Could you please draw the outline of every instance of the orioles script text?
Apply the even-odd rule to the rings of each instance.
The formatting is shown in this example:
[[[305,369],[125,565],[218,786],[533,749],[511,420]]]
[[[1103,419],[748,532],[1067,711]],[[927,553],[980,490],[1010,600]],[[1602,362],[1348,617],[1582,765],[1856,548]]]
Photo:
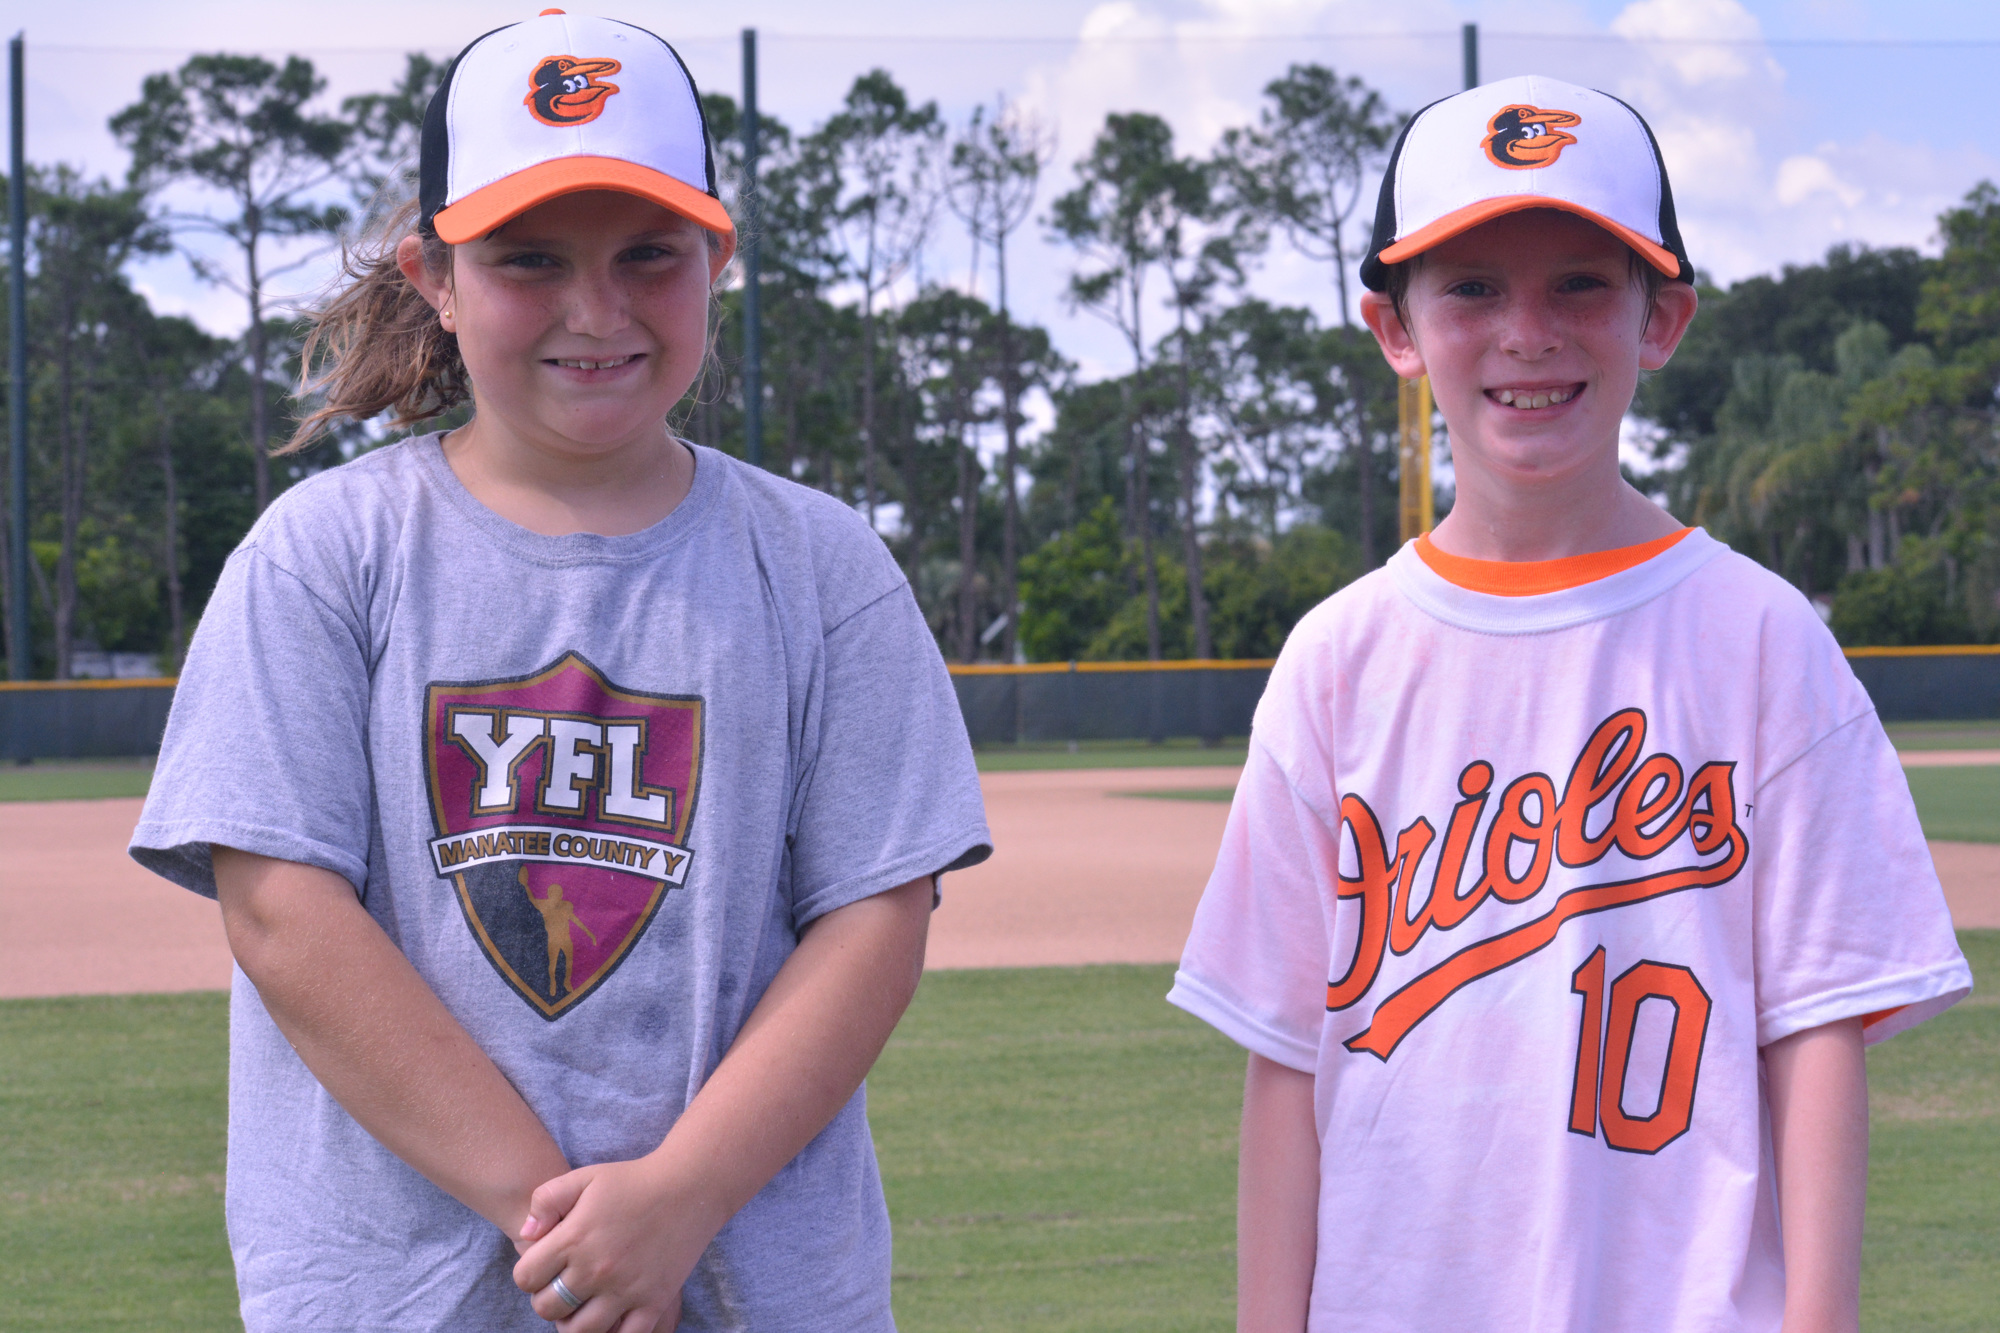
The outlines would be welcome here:
[[[1748,839],[1736,822],[1732,762],[1706,762],[1687,777],[1680,762],[1668,754],[1643,755],[1648,721],[1639,709],[1624,709],[1599,723],[1574,763],[1560,793],[1551,777],[1537,772],[1514,779],[1501,793],[1475,860],[1477,877],[1469,891],[1461,889],[1496,777],[1491,763],[1475,759],[1459,775],[1460,799],[1452,809],[1426,895],[1413,909],[1414,881],[1437,836],[1434,824],[1421,816],[1399,831],[1392,852],[1376,814],[1358,794],[1340,800],[1341,831],[1354,839],[1356,875],[1339,875],[1338,898],[1360,900],[1355,955],[1344,976],[1329,983],[1327,1008],[1342,1011],[1367,997],[1386,954],[1407,955],[1429,932],[1455,930],[1490,900],[1520,904],[1543,892],[1555,867],[1584,870],[1616,850],[1632,865],[1654,860],[1684,841],[1694,856],[1669,869],[1566,889],[1539,917],[1465,947],[1411,981],[1378,1004],[1369,1027],[1344,1044],[1385,1060],[1410,1030],[1459,989],[1544,947],[1567,920],[1693,888],[1713,887],[1734,878],[1748,857]]]

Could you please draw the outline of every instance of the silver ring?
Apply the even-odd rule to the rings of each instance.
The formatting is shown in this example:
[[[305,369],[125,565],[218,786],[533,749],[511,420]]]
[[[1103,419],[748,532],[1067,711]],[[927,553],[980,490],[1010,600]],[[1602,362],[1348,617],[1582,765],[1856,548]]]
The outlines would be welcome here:
[[[569,1313],[573,1314],[584,1302],[583,1298],[576,1296],[559,1275],[551,1281],[549,1289],[553,1291],[559,1300],[563,1301],[567,1307]]]

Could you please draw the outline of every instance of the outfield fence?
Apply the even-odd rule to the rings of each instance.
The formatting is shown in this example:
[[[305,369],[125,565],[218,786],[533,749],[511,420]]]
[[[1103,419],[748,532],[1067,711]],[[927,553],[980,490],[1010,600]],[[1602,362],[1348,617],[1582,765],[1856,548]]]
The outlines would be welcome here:
[[[2000,719],[2000,645],[1932,647],[1860,648],[1845,650],[1851,667],[1870,695],[1881,717],[1889,721]]]
[[[957,665],[949,670],[974,745],[1198,738],[1209,741],[1245,736],[1272,666],[1271,660],[1196,660],[1157,662],[1083,662],[1018,665]],[[157,752],[173,696],[174,679],[0,682],[0,758],[12,760],[145,756]],[[2000,719],[2000,645],[1847,649],[1850,663],[1885,721]]]
[[[174,693],[174,678],[85,680],[61,682],[0,682],[0,758],[19,763],[27,760],[142,756],[157,753]]]
[[[1248,734],[1251,718],[1273,665],[1271,660],[1197,660],[1181,661],[951,666],[953,683],[973,744],[1138,740],[1196,737],[1211,742]]]

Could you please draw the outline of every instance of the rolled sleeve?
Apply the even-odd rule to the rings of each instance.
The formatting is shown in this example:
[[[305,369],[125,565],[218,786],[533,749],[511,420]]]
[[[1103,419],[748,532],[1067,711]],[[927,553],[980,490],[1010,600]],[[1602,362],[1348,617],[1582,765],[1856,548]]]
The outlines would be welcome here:
[[[800,927],[826,912],[927,875],[977,864],[990,854],[991,844],[969,740],[946,669],[906,583],[901,582],[826,633],[824,670],[811,720],[811,763],[804,769],[795,798],[791,850],[794,926]]]
[[[360,888],[367,878],[371,792],[366,754],[368,675],[360,627],[252,546],[233,554],[208,604],[179,681],[150,791],[128,850],[141,865],[195,892],[216,896],[210,848],[220,845],[331,870]]]

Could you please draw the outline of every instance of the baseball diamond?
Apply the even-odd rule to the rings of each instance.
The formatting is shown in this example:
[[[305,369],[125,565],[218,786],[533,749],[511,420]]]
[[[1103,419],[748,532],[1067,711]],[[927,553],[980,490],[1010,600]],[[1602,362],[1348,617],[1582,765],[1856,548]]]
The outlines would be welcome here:
[[[1137,800],[1125,793],[1220,795],[1237,776],[1234,768],[1167,768],[987,773],[981,782],[998,849],[989,863],[947,876],[925,959],[928,970],[1176,960],[1221,835],[1226,806],[1217,800]],[[132,863],[124,851],[141,802],[122,799],[0,803],[0,841],[7,871],[0,879],[0,936],[8,939],[9,966],[0,972],[0,997],[213,990],[229,986],[231,961],[214,904],[173,890]],[[1960,929],[2000,929],[2000,844],[1935,841],[1930,846]],[[2000,762],[2000,751],[1912,751],[1903,756],[1908,767]]]

